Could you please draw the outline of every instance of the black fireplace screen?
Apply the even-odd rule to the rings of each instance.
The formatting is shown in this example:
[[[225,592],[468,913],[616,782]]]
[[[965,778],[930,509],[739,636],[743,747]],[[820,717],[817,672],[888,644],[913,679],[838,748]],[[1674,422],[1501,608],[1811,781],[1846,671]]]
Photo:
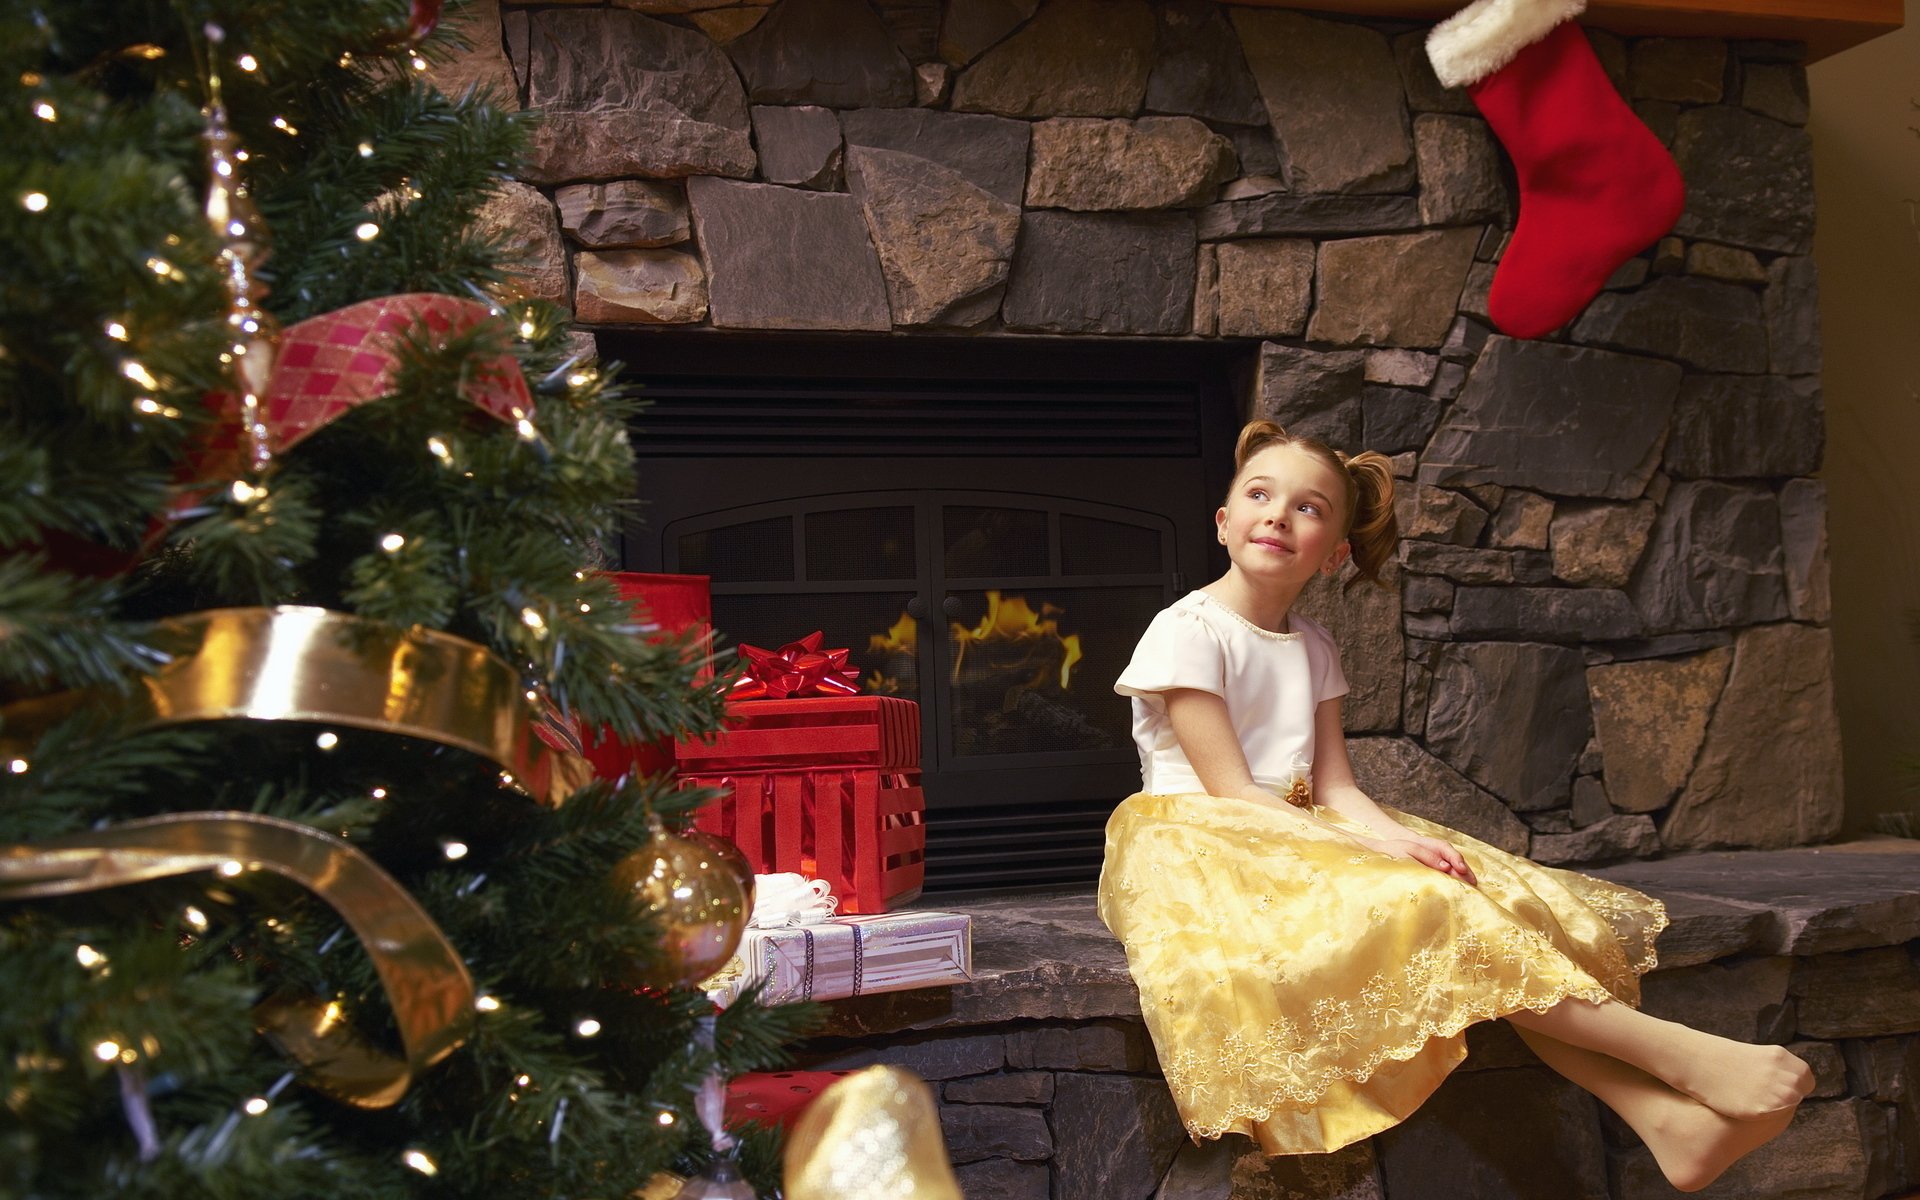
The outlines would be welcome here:
[[[1202,472],[1203,404],[1192,383],[1003,385],[956,399],[954,383],[653,378],[646,389],[655,402],[638,429],[647,522],[627,534],[626,567],[710,575],[715,627],[728,642],[775,647],[818,629],[829,647],[847,647],[865,691],[909,697],[921,704],[923,781],[928,797],[927,890],[1087,881],[1098,871],[1105,814],[1139,783],[1128,704],[1111,689],[1151,617],[1206,572],[1213,483]],[[980,416],[1012,395],[1027,398],[1013,432]],[[1043,401],[1055,416],[1041,423],[1032,408]]]

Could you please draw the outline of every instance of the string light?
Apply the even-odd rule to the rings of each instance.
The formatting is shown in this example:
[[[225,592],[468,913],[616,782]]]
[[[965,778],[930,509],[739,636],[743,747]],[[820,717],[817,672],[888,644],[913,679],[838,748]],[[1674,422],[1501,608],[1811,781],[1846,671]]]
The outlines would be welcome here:
[[[525,440],[536,440],[539,436],[536,428],[531,420],[523,417],[518,420],[515,425],[518,435]]]
[[[331,731],[323,731],[316,736],[315,741],[316,746],[323,751],[330,751],[336,748],[339,742],[339,738],[337,734]]]
[[[183,911],[183,917],[188,924],[198,931],[205,931],[209,926],[209,920],[203,911],[189,904]]]
[[[546,628],[546,624],[540,613],[530,607],[522,608],[521,617],[523,623],[537,634],[543,634]]]
[[[431,436],[427,441],[427,447],[432,455],[444,463],[451,461],[452,453],[446,442],[438,436]]]
[[[298,130],[283,117],[277,116],[273,118],[272,125],[284,133],[289,136],[298,136]]]
[[[38,101],[33,108],[34,114],[44,121],[52,122],[57,120],[57,111],[52,103],[45,101]]]
[[[145,415],[157,415],[170,419],[179,419],[182,415],[181,411],[171,406],[163,405],[151,397],[142,396],[136,399],[133,403],[134,410]]]
[[[129,336],[126,326],[118,321],[108,321],[104,327],[107,337],[117,341],[127,341]]]
[[[452,841],[446,841],[442,843],[443,854],[449,861],[456,861],[466,856],[469,852],[469,847],[465,843],[456,840]]]
[[[237,877],[245,871],[245,865],[235,860],[229,860],[222,863],[217,869],[219,874],[227,878]]]
[[[93,1047],[94,1057],[103,1062],[111,1062],[120,1056],[123,1048],[116,1042],[109,1040],[102,1040]]]
[[[499,785],[506,787],[513,787],[515,784],[515,778],[511,773],[502,771],[498,777]]]
[[[346,68],[350,66],[353,61],[353,55],[349,52],[343,52],[338,59],[338,65],[342,68]]]
[[[21,203],[27,211],[36,213],[44,211],[49,206],[49,199],[45,193],[33,191],[24,194],[21,198]]]
[[[266,495],[268,491],[263,487],[257,486],[244,480],[235,480],[229,489],[230,495],[235,503],[247,504]]]
[[[354,231],[356,237],[363,241],[370,241],[379,235],[381,231],[380,226],[373,222],[364,222],[356,227]]]
[[[30,762],[26,759],[17,757],[10,760],[7,765],[9,773],[17,775],[26,773],[30,768]]]
[[[160,382],[142,363],[132,360],[126,360],[121,365],[121,372],[126,377],[144,388],[157,389],[161,386]]]
[[[531,339],[537,334],[537,326],[531,319],[525,319],[520,322],[518,329],[520,336],[524,339]]]
[[[602,1029],[601,1023],[596,1019],[588,1017],[580,1020],[575,1027],[576,1034],[584,1038],[595,1037]]]
[[[271,1107],[269,1102],[265,1097],[256,1096],[248,1099],[242,1106],[244,1112],[251,1116],[258,1116],[263,1114]]]
[[[377,800],[384,800],[388,795],[388,790],[383,787],[374,787],[371,792],[371,797]]]
[[[482,995],[476,998],[474,1006],[477,1011],[484,1012],[495,1012],[501,1007],[501,1003],[496,997],[489,995]]]
[[[570,374],[567,378],[567,383],[571,386],[576,388],[584,386],[592,381],[594,377],[593,373],[581,371]]]
[[[586,602],[581,602],[578,606],[580,612],[584,614],[592,611],[591,605]]]
[[[674,1124],[676,1120],[674,1113],[662,1110],[658,1115],[658,1123],[663,1126],[670,1126]]]
[[[379,544],[381,549],[389,554],[396,553],[406,545],[406,539],[401,533],[393,532],[382,537]]]
[[[422,1151],[415,1149],[409,1149],[402,1156],[402,1160],[405,1165],[427,1176],[431,1177],[438,1174],[437,1165],[432,1158]]]
[[[357,144],[357,150],[360,156],[364,158],[373,156],[375,149],[371,142],[363,141]]]
[[[530,1075],[522,1073],[516,1076],[515,1081],[515,1086],[521,1088],[525,1088],[530,1086],[532,1082]]]
[[[89,945],[82,944],[76,947],[75,955],[77,960],[82,967],[90,969],[104,964],[108,961],[106,956]]]
[[[243,53],[236,60],[238,66],[245,72],[255,72],[259,65],[257,58],[249,53]]]
[[[416,52],[410,55],[410,63],[413,69],[417,71],[426,71],[428,67],[428,62]]]

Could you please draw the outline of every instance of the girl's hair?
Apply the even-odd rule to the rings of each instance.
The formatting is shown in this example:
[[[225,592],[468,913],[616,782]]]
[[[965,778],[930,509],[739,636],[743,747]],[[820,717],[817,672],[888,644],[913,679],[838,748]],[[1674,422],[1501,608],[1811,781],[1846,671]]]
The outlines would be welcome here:
[[[1247,422],[1238,436],[1234,456],[1236,481],[1253,455],[1273,446],[1293,447],[1321,460],[1347,481],[1344,503],[1345,529],[1357,573],[1344,585],[1349,590],[1365,579],[1385,589],[1379,574],[1391,557],[1399,535],[1394,507],[1395,487],[1390,458],[1370,450],[1349,458],[1316,439],[1288,433],[1280,424],[1266,418]]]

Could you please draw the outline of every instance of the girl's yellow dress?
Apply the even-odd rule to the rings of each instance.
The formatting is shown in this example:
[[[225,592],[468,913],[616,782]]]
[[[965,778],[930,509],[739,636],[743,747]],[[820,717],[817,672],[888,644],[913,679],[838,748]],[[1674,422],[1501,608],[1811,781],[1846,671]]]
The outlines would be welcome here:
[[[1630,889],[1534,863],[1406,813],[1392,814],[1416,833],[1446,839],[1461,850],[1480,882],[1475,888],[1416,862],[1365,851],[1354,839],[1373,831],[1323,806],[1288,809],[1279,797],[1302,783],[1311,755],[1311,705],[1346,689],[1330,639],[1319,626],[1295,616],[1287,635],[1261,630],[1196,592],[1158,617],[1116,688],[1133,697],[1147,790],[1123,801],[1110,819],[1098,899],[1100,916],[1123,943],[1166,1079],[1185,1124],[1195,1139],[1242,1132],[1273,1154],[1324,1153],[1368,1137],[1410,1116],[1465,1056],[1464,1028],[1524,1008],[1542,1011],[1569,997],[1638,1003],[1638,977],[1654,966],[1654,940],[1667,921],[1661,903]],[[1304,746],[1296,720],[1282,716],[1283,731],[1241,730],[1256,779],[1277,793],[1272,805],[1204,795],[1183,765],[1156,693],[1195,685],[1224,694],[1238,728],[1245,708],[1283,707],[1308,713]]]

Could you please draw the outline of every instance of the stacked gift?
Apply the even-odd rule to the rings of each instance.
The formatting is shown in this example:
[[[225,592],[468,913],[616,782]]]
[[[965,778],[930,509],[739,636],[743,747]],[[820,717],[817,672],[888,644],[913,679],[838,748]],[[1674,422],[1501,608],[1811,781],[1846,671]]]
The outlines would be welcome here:
[[[821,651],[818,633],[773,653],[743,646],[750,673],[735,696],[753,696],[728,702],[729,729],[706,740],[677,743],[673,753],[684,785],[718,789],[724,794],[696,814],[697,827],[733,841],[760,872],[792,872],[828,883],[845,913],[881,913],[917,898],[924,880],[925,802],[919,779],[919,712],[917,704],[899,698],[859,695],[843,677],[844,651]]]
[[[620,572],[608,573],[623,599],[635,605],[635,615],[642,619],[641,633],[648,638],[676,637],[692,633],[697,644],[704,646],[711,631],[709,577],[702,575]],[[603,729],[583,739],[584,752],[598,776],[612,780],[629,773],[643,776],[658,774],[673,765],[672,748],[667,744],[633,744],[614,738],[609,730]]]
[[[760,1001],[768,1005],[804,1000],[828,1000],[963,982],[972,977],[971,919],[963,914],[923,911],[833,918],[791,926],[747,929],[732,964],[704,984],[710,999],[724,1007],[755,981],[768,981]]]

